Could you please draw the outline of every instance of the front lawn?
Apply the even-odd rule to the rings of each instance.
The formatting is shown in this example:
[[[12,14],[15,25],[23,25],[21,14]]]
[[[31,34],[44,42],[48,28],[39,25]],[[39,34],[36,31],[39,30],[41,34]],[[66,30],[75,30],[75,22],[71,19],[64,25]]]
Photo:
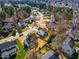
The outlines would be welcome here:
[[[24,59],[24,57],[26,53],[24,49],[24,47],[20,42],[18,39],[16,40],[18,48],[17,55],[15,59]]]

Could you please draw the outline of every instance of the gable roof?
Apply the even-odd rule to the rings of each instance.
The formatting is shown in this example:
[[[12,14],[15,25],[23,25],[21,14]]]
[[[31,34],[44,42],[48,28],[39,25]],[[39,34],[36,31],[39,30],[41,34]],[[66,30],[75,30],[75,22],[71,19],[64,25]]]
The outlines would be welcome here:
[[[57,59],[58,59],[58,58],[56,54],[55,56],[56,53],[54,51],[50,50],[48,52],[41,57],[41,59],[55,59],[53,58]],[[56,57],[57,57],[57,58],[56,58]]]
[[[4,50],[15,45],[16,45],[16,41],[14,40],[15,41],[11,41],[5,42],[1,44],[0,45],[0,50]]]
[[[11,17],[6,18],[3,22],[8,23],[13,23],[17,22],[17,16],[14,15]]]
[[[25,41],[24,44],[30,48],[33,48],[38,46],[38,42],[37,38],[35,34],[32,34],[28,35],[28,36]]]
[[[75,52],[75,48],[74,43],[70,38],[67,38],[62,45],[62,51],[68,55],[70,56]]]

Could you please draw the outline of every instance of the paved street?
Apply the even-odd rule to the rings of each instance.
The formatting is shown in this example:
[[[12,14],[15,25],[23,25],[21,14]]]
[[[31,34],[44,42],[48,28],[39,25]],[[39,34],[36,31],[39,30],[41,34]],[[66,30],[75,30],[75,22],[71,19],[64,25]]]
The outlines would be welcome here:
[[[24,41],[27,35],[32,32],[35,31],[37,32],[38,31],[37,26],[29,26],[29,29],[24,32],[20,33],[24,35],[20,37],[19,36],[20,34],[14,37],[14,36],[9,37],[4,39],[1,41],[0,41],[2,44],[2,41],[6,42],[6,40],[12,40],[13,38],[13,40],[18,38],[21,43],[23,44]],[[38,11],[38,15],[37,15],[39,18],[39,20],[36,20],[37,23],[40,27],[45,28],[46,28],[45,23],[45,22],[49,20],[44,20],[44,16],[43,13],[42,13]],[[41,42],[40,46],[42,44]],[[40,38],[39,41],[41,40]]]
[[[20,38],[22,39],[20,39],[23,44],[24,40],[28,34],[32,32],[33,31],[38,31],[36,26],[30,27],[32,26],[28,27],[31,29],[25,30],[27,31],[20,33],[23,34],[24,39]],[[0,43],[6,42],[7,41],[14,40],[20,37],[17,36],[12,36],[1,40]],[[39,23],[39,25],[43,23],[44,21],[44,17],[42,13],[40,12],[38,12],[40,16],[40,20],[38,21]]]

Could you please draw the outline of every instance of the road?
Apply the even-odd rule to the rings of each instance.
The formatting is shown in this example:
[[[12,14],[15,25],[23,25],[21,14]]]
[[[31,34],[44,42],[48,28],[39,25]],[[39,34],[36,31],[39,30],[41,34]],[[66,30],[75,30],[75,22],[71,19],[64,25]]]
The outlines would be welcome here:
[[[16,39],[16,37],[13,36],[0,40],[0,44],[4,43],[5,42],[12,41]]]
[[[23,38],[19,39],[21,43],[23,43],[27,35],[34,31],[36,31],[37,33],[38,30],[36,26],[31,27],[30,25],[29,27],[30,29],[24,32],[22,32],[23,36]],[[42,13],[40,12],[38,12],[40,16],[40,20],[38,20],[40,26],[41,23],[42,25],[42,23],[44,19],[43,20],[44,17]]]
[[[6,38],[5,38],[1,40],[0,39],[0,44],[7,41],[11,41],[16,39],[20,37],[17,35],[18,36],[13,36]],[[25,37],[30,33],[35,30],[36,31],[37,31],[37,27],[35,26],[31,27],[30,25],[30,29],[26,30],[28,31],[22,32],[22,33]],[[40,16],[40,20],[38,21],[40,25],[43,21],[43,17],[44,17],[42,13],[40,12],[38,12]],[[20,34],[19,33],[19,35],[20,35]]]
[[[49,20],[44,19],[44,17],[43,13],[39,12],[38,12],[40,16],[40,20],[38,21],[37,22],[37,26],[42,28],[46,28],[47,30],[46,23],[48,21],[50,20],[48,19]]]

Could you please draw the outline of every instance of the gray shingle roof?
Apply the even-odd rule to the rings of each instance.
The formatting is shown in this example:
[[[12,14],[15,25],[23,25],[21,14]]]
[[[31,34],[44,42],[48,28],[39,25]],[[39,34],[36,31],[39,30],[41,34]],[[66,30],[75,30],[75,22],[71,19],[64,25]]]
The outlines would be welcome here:
[[[14,46],[15,44],[16,46],[16,41],[14,40],[15,41],[7,42],[0,44],[0,50],[3,51],[6,49],[7,49]]]

